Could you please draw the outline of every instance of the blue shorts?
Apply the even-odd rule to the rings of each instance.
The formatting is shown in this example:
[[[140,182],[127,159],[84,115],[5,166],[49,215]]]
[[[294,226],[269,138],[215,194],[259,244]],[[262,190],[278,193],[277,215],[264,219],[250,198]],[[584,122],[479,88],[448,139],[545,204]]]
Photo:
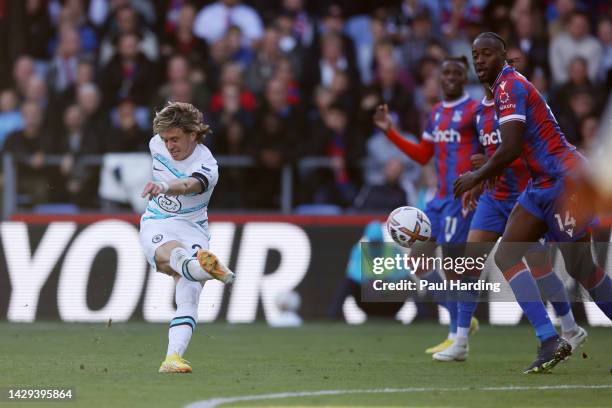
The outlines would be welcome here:
[[[461,200],[452,198],[435,198],[429,201],[424,211],[431,222],[432,230],[432,237],[438,244],[457,243],[466,243],[474,211],[464,213],[462,209]]]
[[[472,230],[492,231],[502,235],[511,212],[516,203],[517,195],[505,200],[499,200],[493,197],[489,191],[486,191],[480,196],[471,225]]]
[[[573,224],[571,214],[562,213],[557,202],[563,193],[564,185],[563,180],[557,180],[554,185],[548,188],[535,188],[530,181],[527,187],[519,197],[518,203],[530,213],[547,224],[548,230],[546,236],[546,240],[550,242],[572,242],[583,238],[591,227],[597,224],[595,217],[588,225],[577,230]]]

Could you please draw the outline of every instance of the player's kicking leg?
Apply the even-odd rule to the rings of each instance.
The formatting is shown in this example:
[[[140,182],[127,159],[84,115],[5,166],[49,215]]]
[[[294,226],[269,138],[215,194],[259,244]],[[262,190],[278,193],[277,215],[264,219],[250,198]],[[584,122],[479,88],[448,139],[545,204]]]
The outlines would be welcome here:
[[[189,373],[193,370],[183,356],[191,339],[197,321],[197,312],[200,295],[204,284],[207,280],[216,279],[226,283],[231,283],[234,278],[234,274],[218,260],[216,256],[209,251],[205,250],[198,251],[197,257],[191,257],[183,246],[178,241],[169,241],[157,249],[155,253],[155,259],[158,270],[173,276],[176,282],[175,295],[177,309],[174,317],[170,323],[168,338],[168,345],[166,358],[162,363],[159,369],[159,373]]]

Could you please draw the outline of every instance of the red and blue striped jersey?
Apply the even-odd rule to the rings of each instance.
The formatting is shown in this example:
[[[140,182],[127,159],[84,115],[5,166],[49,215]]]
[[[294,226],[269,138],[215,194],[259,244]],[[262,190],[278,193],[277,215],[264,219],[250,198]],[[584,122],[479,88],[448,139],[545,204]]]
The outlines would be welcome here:
[[[558,124],[551,110],[535,87],[522,75],[512,67],[506,64],[495,81],[493,87],[495,107],[499,120],[500,126],[509,121],[523,121],[526,127],[523,137],[522,146],[522,157],[531,176],[533,186],[537,188],[547,188],[553,185],[554,181],[571,173],[583,159],[574,146],[567,141]]]
[[[478,140],[474,123],[475,114],[478,103],[465,94],[460,98],[454,101],[443,101],[435,105],[432,110],[423,134],[423,141],[434,144],[434,153],[435,165],[438,177],[436,198],[453,197],[453,182],[463,173],[471,170],[470,157],[481,150]]]
[[[501,144],[501,134],[495,107],[494,101],[483,98],[476,111],[476,127],[478,134],[478,139],[484,150],[487,157],[491,158]],[[516,199],[521,192],[525,189],[529,180],[529,174],[522,159],[518,158],[507,167],[499,178],[495,181],[495,185],[491,193],[495,199],[501,200]]]

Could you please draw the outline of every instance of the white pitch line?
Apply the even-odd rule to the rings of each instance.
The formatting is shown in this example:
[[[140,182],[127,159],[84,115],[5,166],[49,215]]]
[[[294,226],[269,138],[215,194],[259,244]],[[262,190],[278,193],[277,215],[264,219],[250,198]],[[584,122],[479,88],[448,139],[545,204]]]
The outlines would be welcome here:
[[[534,390],[556,390],[579,389],[612,389],[612,384],[608,385],[564,385],[542,386],[511,386],[489,387],[476,388],[470,387],[442,388],[394,388],[372,389],[336,390],[307,391],[299,392],[291,392],[257,395],[253,395],[215,398],[199,401],[186,405],[185,408],[215,408],[225,404],[238,402],[289,398],[333,395],[356,394],[399,393],[424,392],[473,391],[511,391]]]

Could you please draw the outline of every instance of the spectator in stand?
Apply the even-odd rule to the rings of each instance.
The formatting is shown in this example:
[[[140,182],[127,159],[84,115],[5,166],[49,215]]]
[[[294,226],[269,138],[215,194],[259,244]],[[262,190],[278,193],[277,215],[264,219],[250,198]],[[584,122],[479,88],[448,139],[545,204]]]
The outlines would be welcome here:
[[[577,87],[573,90],[572,94],[568,95],[568,104],[569,110],[563,112],[563,114],[558,117],[559,124],[561,127],[569,142],[575,145],[579,145],[582,143],[580,131],[580,123],[586,117],[597,113],[597,106],[593,96],[590,92],[590,88],[586,85],[581,87]]]
[[[138,48],[143,55],[151,62],[156,62],[159,58],[159,46],[157,37],[148,27],[140,22],[138,14],[134,8],[128,5],[126,5],[116,9],[110,22],[110,26],[109,30],[101,41],[99,60],[100,65],[103,66],[110,62],[117,54],[121,53],[119,44],[125,35],[133,35],[138,41]]]
[[[111,128],[106,148],[107,152],[144,152],[148,151],[148,143],[151,136],[139,127],[136,116],[136,106],[130,100],[124,100],[119,105],[117,109],[118,117],[118,123]]]
[[[553,39],[563,32],[566,28],[573,13],[576,9],[576,4],[575,0],[555,0],[557,1],[550,2],[546,11],[546,17],[548,21],[548,28],[549,38]]]
[[[378,184],[370,184],[366,182],[355,199],[353,204],[353,208],[360,211],[387,213],[398,207],[403,206],[408,204],[407,195],[401,184],[401,176],[404,170],[402,162],[398,159],[390,159],[384,165],[384,179],[382,183]]]
[[[587,153],[596,151],[599,143],[598,136],[599,127],[600,121],[598,115],[588,115],[583,118],[580,124],[580,128],[581,144],[579,147],[583,152]]]
[[[262,93],[267,82],[271,79],[282,56],[279,44],[280,34],[276,28],[272,27],[266,27],[261,43],[257,50],[254,58],[250,65],[246,67],[245,76],[245,85],[251,91],[257,94]]]
[[[238,91],[239,101],[239,110],[249,113],[253,113],[257,106],[256,96],[243,86],[244,80],[241,65],[234,63],[229,63],[223,66],[222,71],[221,82],[219,90],[212,96],[210,106],[210,113],[217,114],[226,109],[225,95],[235,95],[234,89]],[[232,87],[229,92],[227,87]],[[214,124],[213,131],[215,131]]]
[[[469,0],[451,0],[443,3],[444,4],[441,15],[441,28],[444,40],[451,55],[469,55],[471,52],[471,45],[468,40],[467,31],[468,24],[480,21],[481,10],[476,6],[476,2]]]
[[[305,51],[304,48],[296,38],[295,33],[295,13],[288,11],[283,11],[275,17],[273,25],[278,29],[280,38],[279,41],[279,47],[284,54],[294,53],[300,64],[303,60]]]
[[[255,126],[252,134],[251,153],[257,161],[257,168],[253,170],[249,183],[251,187],[247,198],[250,208],[261,208],[278,209],[280,205],[280,185],[281,167],[285,164],[294,162],[297,152],[296,147],[301,139],[303,127],[301,115],[299,111],[288,104],[286,84],[276,78],[267,83],[264,103],[257,113]]]
[[[34,60],[30,56],[24,55],[20,55],[17,59],[14,64],[12,73],[14,88],[18,96],[19,100],[23,100],[29,80],[34,74]]]
[[[18,174],[17,187],[18,194],[22,195],[20,204],[41,204],[47,202],[50,189],[48,174],[45,164],[46,153],[50,152],[50,139],[48,134],[43,131],[43,112],[37,104],[32,102],[25,102],[21,109],[24,120],[24,128],[10,134],[4,144],[3,153],[9,153],[26,159],[25,163],[19,160],[16,165]]]
[[[305,85],[305,91],[317,84],[321,84],[325,87],[330,87],[337,72],[342,72],[347,73],[351,87],[356,86],[359,82],[359,78],[356,67],[351,61],[343,47],[342,37],[334,33],[324,34],[321,40],[321,55],[320,59],[312,61],[308,68],[309,70]]]
[[[123,7],[130,6],[138,13],[139,21],[152,27],[156,21],[155,8],[155,4],[166,3],[148,0],[89,0],[88,18],[101,31],[108,31],[111,27],[115,23],[113,19],[115,11]]]
[[[85,55],[89,57],[95,56],[98,50],[98,37],[94,28],[89,24],[84,8],[83,0],[66,0],[60,13],[59,18],[59,26],[67,25],[75,28],[79,36],[80,50],[81,55]],[[53,39],[49,45],[52,56],[57,45],[57,39]]]
[[[195,19],[194,26],[194,32],[196,36],[205,40],[210,44],[212,44],[223,38],[227,30],[234,25],[240,28],[243,35],[243,43],[248,46],[252,46],[254,42],[261,38],[264,30],[262,22],[256,10],[246,4],[242,4],[240,0],[219,0],[206,6],[199,11]]]
[[[15,91],[11,89],[5,89],[0,92],[0,149],[1,149],[8,135],[14,132],[22,130],[24,127],[24,119],[19,107],[17,95]]]
[[[418,134],[420,130],[418,117],[418,113],[414,106],[412,96],[399,81],[399,67],[393,59],[381,60],[378,65],[376,82],[365,90],[361,105],[362,110],[360,113],[362,120],[360,123],[361,127],[366,134],[372,134],[373,130],[371,126],[367,126],[368,122],[371,124],[371,119],[377,106],[381,104],[387,104],[390,110],[396,114],[400,121],[400,127],[414,134]]]
[[[426,49],[429,43],[434,39],[432,27],[432,22],[429,14],[425,11],[414,16],[410,25],[409,34],[401,46],[401,59],[404,66],[407,69],[414,75],[416,73],[419,63],[425,55]]]
[[[523,75],[529,78],[531,77],[531,72],[532,66],[528,56],[523,52],[521,48],[513,44],[508,46],[506,52],[508,60],[512,61],[512,64],[517,71]]]
[[[43,78],[37,75],[32,75],[28,81],[25,91],[24,98],[24,102],[32,102],[38,104],[41,108],[44,113],[49,109],[49,100],[48,96],[47,85]]]
[[[573,12],[570,17],[566,32],[561,33],[552,40],[549,55],[553,81],[557,85],[567,82],[568,78],[568,69],[571,62],[575,57],[581,56],[587,61],[588,67],[588,76],[591,81],[596,81],[602,58],[602,47],[595,37],[589,34],[589,22],[588,15],[581,12]]]
[[[421,172],[418,165],[404,154],[380,132],[376,132],[367,142],[366,160],[363,169],[364,186],[355,200],[354,207],[363,209],[391,210],[402,205],[413,205],[417,199],[417,194],[415,185]],[[385,204],[382,200],[387,196],[395,198],[392,203]],[[407,135],[411,140],[416,141],[415,136]]]
[[[150,96],[155,88],[156,83],[153,66],[146,56],[141,53],[139,49],[139,42],[137,34],[123,34],[119,37],[118,52],[112,59],[103,69],[103,74],[101,77],[101,87],[105,91],[104,104],[107,108],[115,106],[119,102],[125,99],[130,99],[140,106],[147,106],[150,102]]]
[[[90,83],[95,81],[95,69],[93,61],[87,58],[80,58],[77,64],[76,75],[74,82],[61,93],[51,93],[49,101],[47,116],[49,120],[48,124],[51,130],[54,134],[58,134],[61,130],[64,111],[68,106],[76,103],[76,89],[80,86],[84,84]]]
[[[355,46],[352,40],[348,35],[344,33],[344,12],[341,6],[336,3],[330,3],[325,6],[321,17],[319,30],[311,48],[309,58],[313,61],[321,59],[325,59],[324,54],[325,52],[323,43],[325,38],[333,35],[339,37],[340,43],[339,47],[342,51],[343,57],[347,60],[347,64],[352,67],[356,67],[356,63]]]
[[[300,85],[296,78],[296,73],[294,69],[292,61],[286,57],[282,57],[278,62],[274,75],[274,78],[280,79],[282,81],[286,84],[288,91],[288,103],[291,105],[298,105],[302,102],[301,97]]]
[[[242,41],[242,32],[238,26],[231,26],[227,31],[224,39],[227,49],[228,57],[229,61],[238,63],[245,69],[249,66],[253,58],[253,53],[251,48],[244,45]]]
[[[157,92],[153,105],[154,110],[162,108],[171,99],[176,101],[178,96],[182,95],[181,99],[187,98],[200,110],[205,111],[208,106],[210,98],[210,91],[205,85],[197,80],[192,73],[192,68],[187,57],[180,55],[175,55],[170,58],[166,67],[166,76],[167,82],[161,85]],[[186,84],[190,89],[185,93],[184,85]]]
[[[197,11],[194,5],[190,3],[185,3],[180,8],[177,14],[176,24],[167,24],[160,49],[162,57],[169,58],[174,55],[178,54],[189,59],[194,63],[202,63],[206,61],[208,57],[208,47],[205,41],[195,36],[193,32],[195,17]]]
[[[597,24],[597,35],[602,47],[603,52],[598,76],[598,80],[606,85],[607,94],[609,93],[612,87],[612,18],[608,17],[602,17]]]
[[[521,13],[517,15],[514,26],[515,30],[513,41],[527,57],[529,64],[527,72],[532,73],[535,66],[543,67],[549,73],[548,56],[548,47],[546,39],[542,37],[541,30],[542,25],[533,13]]]
[[[321,126],[310,132],[309,138],[305,141],[308,146],[306,150],[307,155],[328,157],[331,161],[331,168],[318,168],[304,174],[305,186],[310,191],[312,203],[321,204],[334,204],[341,207],[350,207],[357,192],[357,181],[359,176],[363,142],[349,121],[349,117],[340,105],[334,104],[324,111]]]
[[[48,52],[48,43],[53,34],[53,30],[46,2],[42,0],[27,0],[25,8],[25,25],[26,32],[24,37],[25,43],[25,53],[40,61],[46,60],[50,55]]]
[[[51,90],[56,94],[60,94],[67,89],[74,83],[77,73],[77,67],[80,55],[81,48],[79,35],[76,29],[71,24],[63,24],[59,29],[57,50],[49,68],[47,76],[47,81]]]
[[[293,35],[299,44],[304,49],[308,49],[313,43],[315,35],[315,26],[316,26],[314,18],[310,15],[304,6],[304,0],[282,0],[282,9],[284,13],[293,16]]]
[[[568,81],[559,88],[552,98],[554,102],[552,106],[555,112],[562,116],[571,110],[569,104],[572,95],[578,90],[586,90],[592,95],[597,109],[603,101],[603,96],[599,87],[592,83],[588,76],[588,62],[582,57],[575,57],[570,63],[568,71]]]
[[[55,199],[66,201],[66,194],[70,197],[69,201],[80,206],[91,207],[94,203],[90,200],[96,196],[97,186],[97,176],[100,169],[96,166],[87,166],[81,161],[82,155],[94,155],[102,153],[100,139],[91,133],[84,132],[84,116],[78,105],[70,105],[65,111],[63,117],[63,131],[61,135],[59,152],[63,155],[60,165],[61,186],[57,187]]]
[[[105,153],[108,149],[109,141],[110,122],[108,110],[102,108],[102,96],[97,86],[93,83],[86,83],[77,87],[76,94],[76,100],[83,117],[83,122],[82,131],[84,135],[84,139],[88,140],[95,139],[99,141],[100,150]]]

